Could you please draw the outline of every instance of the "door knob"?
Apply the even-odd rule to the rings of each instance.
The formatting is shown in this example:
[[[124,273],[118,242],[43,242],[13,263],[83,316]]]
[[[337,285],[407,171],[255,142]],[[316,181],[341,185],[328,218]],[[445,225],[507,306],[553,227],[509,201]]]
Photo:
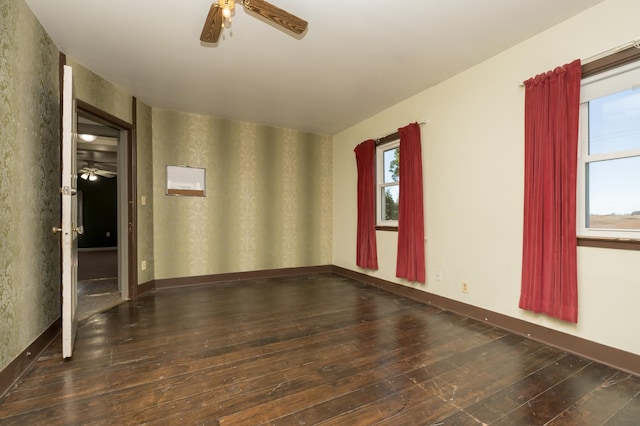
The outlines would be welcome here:
[[[62,232],[62,228],[60,227],[55,227],[55,225],[52,229],[52,231],[54,234],[57,233]]]
[[[83,226],[78,226],[80,227],[75,227],[72,229],[80,235],[82,235],[84,234],[84,230]]]

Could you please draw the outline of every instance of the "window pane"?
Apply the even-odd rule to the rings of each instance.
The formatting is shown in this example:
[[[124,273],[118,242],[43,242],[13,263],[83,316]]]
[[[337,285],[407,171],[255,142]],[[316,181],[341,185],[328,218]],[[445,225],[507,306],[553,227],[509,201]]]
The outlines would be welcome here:
[[[382,220],[387,221],[397,221],[398,219],[399,188],[399,185],[392,186],[381,188],[382,192],[381,196],[382,204],[381,215],[382,213]]]
[[[587,195],[588,199],[587,206],[587,228],[640,229],[640,156],[620,159],[589,163],[587,171]]]
[[[396,147],[391,149],[383,151],[384,183],[397,182],[399,181],[399,154],[400,150],[399,147]]]
[[[640,90],[627,90],[596,99],[589,102],[589,155],[600,154],[640,148]]]

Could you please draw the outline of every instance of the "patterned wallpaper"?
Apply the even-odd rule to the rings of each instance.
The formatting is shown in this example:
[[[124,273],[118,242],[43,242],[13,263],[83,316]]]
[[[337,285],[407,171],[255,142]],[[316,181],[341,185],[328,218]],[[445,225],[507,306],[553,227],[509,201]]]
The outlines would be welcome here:
[[[147,271],[138,271],[140,284],[153,279],[326,264],[331,263],[331,137],[197,115],[153,109],[138,102],[138,249],[138,260],[147,260]],[[60,316],[60,298],[59,237],[50,230],[60,219],[59,180],[59,113],[58,50],[32,14],[24,0],[1,0],[0,5],[0,153],[0,370],[6,367],[11,361]],[[131,95],[67,57],[67,63],[73,66],[77,97],[128,122],[132,122]],[[166,164],[190,165],[207,168],[207,196],[203,198],[164,196]],[[140,195],[147,195],[147,206],[140,206]]]
[[[199,115],[153,109],[154,248],[156,279],[327,264],[331,264],[331,211],[332,148],[330,136],[305,133],[288,129],[275,128]],[[206,198],[165,196],[166,165],[183,165],[206,168]]]
[[[1,0],[0,5],[1,32],[0,41],[0,291],[0,369],[6,367],[11,361],[60,316],[59,259],[59,237],[51,232],[51,227],[59,221],[59,99],[58,64],[59,52],[37,21],[23,0]]]
[[[153,210],[152,187],[153,172],[152,168],[151,121],[151,108],[137,100],[137,121],[136,125],[137,145],[137,154],[138,230],[138,266],[138,283],[143,284],[154,279],[153,261]],[[74,73],[74,83],[77,97],[91,105],[96,107],[127,122],[132,123],[133,115],[131,110],[132,102],[132,97],[129,93],[87,69],[72,58],[67,57],[67,63],[73,67]],[[140,195],[146,195],[147,206],[141,206]],[[147,269],[142,271],[140,265],[141,260],[147,260]]]
[[[67,55],[66,63],[73,68],[75,92],[77,98],[85,102],[127,122],[132,124],[132,97],[128,92],[89,70]]]
[[[152,109],[138,100],[136,113],[137,157],[137,185],[138,207],[137,213],[138,273],[138,284],[143,284],[154,279],[153,218],[153,166],[152,143]],[[147,263],[147,269],[143,272],[139,263],[145,259]],[[146,197],[146,206],[141,205],[141,196]]]

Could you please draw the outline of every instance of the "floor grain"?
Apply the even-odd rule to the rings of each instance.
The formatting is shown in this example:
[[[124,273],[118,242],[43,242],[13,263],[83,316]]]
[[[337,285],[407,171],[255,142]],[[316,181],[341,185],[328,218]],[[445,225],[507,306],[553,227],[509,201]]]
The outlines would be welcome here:
[[[639,378],[428,305],[421,304],[333,274],[318,274],[309,276],[239,282],[161,290],[88,317],[80,323],[73,359],[62,361],[60,341],[48,348],[32,369],[0,402],[0,424],[60,425],[91,424],[313,425],[487,425],[638,425],[640,417],[640,382]]]

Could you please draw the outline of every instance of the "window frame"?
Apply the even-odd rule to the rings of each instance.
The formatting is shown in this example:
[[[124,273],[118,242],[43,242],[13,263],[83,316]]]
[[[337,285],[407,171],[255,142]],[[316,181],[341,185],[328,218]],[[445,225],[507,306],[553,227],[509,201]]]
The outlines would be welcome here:
[[[376,142],[376,183],[375,187],[376,195],[376,207],[375,211],[376,217],[376,230],[398,231],[398,221],[383,220],[382,210],[383,206],[382,201],[382,189],[391,186],[398,186],[399,190],[399,177],[397,182],[389,183],[384,183],[384,152],[396,148],[400,149],[400,140],[398,132]]]
[[[621,160],[627,158],[640,157],[640,149],[634,149],[609,153],[589,154],[589,101],[623,91],[633,87],[634,83],[640,81],[640,61],[636,60],[614,67],[609,67],[601,72],[584,77],[584,66],[583,70],[583,77],[581,82],[579,144],[578,157],[577,208],[577,229],[578,245],[597,247],[633,249],[640,249],[640,229],[600,228],[590,228],[586,226],[588,197],[587,190],[587,172],[588,164],[611,160]],[[637,248],[628,242],[637,242]],[[616,246],[616,241],[625,243]],[[597,241],[601,241],[605,245],[600,245]]]

